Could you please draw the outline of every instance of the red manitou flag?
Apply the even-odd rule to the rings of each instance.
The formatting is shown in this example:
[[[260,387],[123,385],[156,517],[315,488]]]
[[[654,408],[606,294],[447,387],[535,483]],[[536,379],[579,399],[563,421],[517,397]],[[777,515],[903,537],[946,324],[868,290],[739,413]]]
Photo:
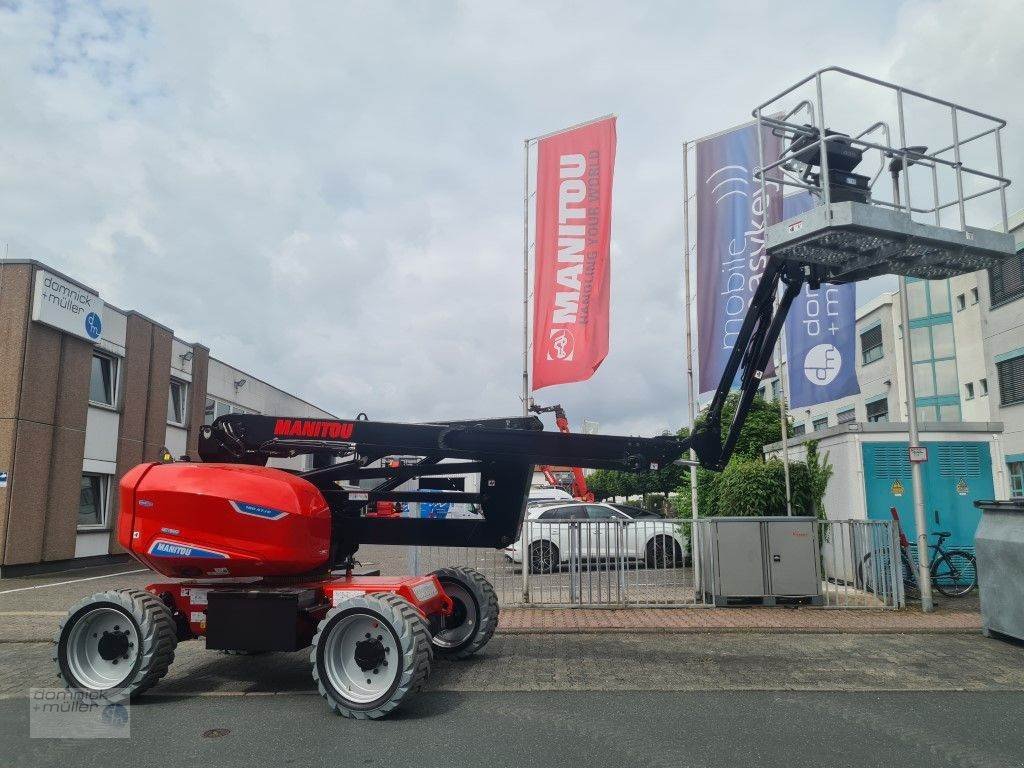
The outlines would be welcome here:
[[[589,379],[606,357],[608,349],[610,271],[609,254],[612,187],[616,144],[615,117],[542,139],[538,144],[532,389]]]

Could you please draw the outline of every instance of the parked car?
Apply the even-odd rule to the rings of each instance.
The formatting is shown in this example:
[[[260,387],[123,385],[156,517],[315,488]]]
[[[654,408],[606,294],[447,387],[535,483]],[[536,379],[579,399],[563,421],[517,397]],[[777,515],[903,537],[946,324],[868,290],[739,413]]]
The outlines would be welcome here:
[[[608,503],[556,502],[528,506],[520,539],[504,550],[506,556],[512,563],[523,563],[524,555],[529,558],[529,569],[536,573],[550,573],[569,561],[573,541],[581,559],[594,560],[624,557],[629,560],[644,561],[648,567],[664,568],[682,566],[688,554],[688,538],[683,532],[679,521],[667,519],[656,513],[632,506]]]
[[[549,485],[532,485],[529,494],[528,499],[531,504],[534,503],[555,500],[573,501],[572,495],[562,489]]]

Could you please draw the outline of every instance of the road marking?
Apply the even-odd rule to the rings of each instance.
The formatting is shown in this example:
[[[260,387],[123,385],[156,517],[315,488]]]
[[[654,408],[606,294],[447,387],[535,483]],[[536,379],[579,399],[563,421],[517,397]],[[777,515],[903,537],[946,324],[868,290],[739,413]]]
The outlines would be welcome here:
[[[128,571],[69,580],[58,582],[4,590],[0,590],[0,595],[51,587],[60,586],[90,581],[95,580],[146,572],[150,569],[137,569]]]

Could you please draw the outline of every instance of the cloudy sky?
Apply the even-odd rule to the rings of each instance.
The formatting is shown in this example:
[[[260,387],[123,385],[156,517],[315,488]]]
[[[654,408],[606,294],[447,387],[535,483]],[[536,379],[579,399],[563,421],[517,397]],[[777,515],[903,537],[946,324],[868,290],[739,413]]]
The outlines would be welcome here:
[[[1024,170],[1024,93],[1024,15],[1014,2],[703,3],[267,2],[54,3],[0,0],[0,240],[12,258],[37,258],[88,283],[116,306],[137,309],[174,328],[180,338],[205,342],[216,356],[343,416],[365,411],[374,419],[415,420],[516,414],[520,410],[522,139],[612,111],[619,116],[613,231],[611,354],[590,382],[541,390],[538,401],[564,403],[574,423],[585,417],[600,421],[602,431],[651,434],[685,423],[681,194],[681,142],[744,121],[755,104],[822,65],[838,64],[1002,115],[1011,121],[1005,140],[1009,174]],[[1019,187],[1013,187],[1010,210],[1024,206]]]

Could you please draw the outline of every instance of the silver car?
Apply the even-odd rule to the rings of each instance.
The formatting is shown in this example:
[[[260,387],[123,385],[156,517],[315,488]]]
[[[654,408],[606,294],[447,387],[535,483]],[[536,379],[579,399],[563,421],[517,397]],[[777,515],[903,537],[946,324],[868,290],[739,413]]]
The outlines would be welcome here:
[[[688,554],[688,538],[683,532],[680,520],[667,519],[655,513],[636,507],[614,503],[551,502],[529,506],[519,540],[505,550],[505,556],[514,563],[522,563],[525,555],[529,558],[530,571],[536,573],[552,573],[576,554],[581,560],[622,559],[646,562],[648,567],[661,568],[682,566]]]

